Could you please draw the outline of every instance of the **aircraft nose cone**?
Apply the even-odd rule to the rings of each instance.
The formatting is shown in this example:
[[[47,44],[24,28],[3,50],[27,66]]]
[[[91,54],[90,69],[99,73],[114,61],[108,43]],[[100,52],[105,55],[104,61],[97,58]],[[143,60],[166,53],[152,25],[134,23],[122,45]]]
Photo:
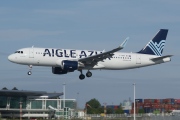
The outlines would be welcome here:
[[[13,55],[9,55],[8,58],[9,61],[13,62],[14,59]]]

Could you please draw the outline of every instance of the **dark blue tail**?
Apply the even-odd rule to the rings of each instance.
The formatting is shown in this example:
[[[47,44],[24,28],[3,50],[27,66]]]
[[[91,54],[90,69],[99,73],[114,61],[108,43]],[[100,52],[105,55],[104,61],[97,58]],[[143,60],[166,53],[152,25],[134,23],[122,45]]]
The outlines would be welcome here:
[[[162,54],[165,44],[166,40],[165,42],[167,36],[168,30],[166,29],[160,29],[160,30],[152,40],[150,40],[148,44],[140,51],[137,53],[145,54],[149,54],[153,55],[162,56]]]

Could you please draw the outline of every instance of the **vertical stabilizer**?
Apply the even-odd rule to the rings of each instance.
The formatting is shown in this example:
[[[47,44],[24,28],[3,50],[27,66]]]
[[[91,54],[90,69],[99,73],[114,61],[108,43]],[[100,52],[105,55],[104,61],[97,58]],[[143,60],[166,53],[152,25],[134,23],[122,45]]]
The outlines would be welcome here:
[[[168,29],[160,29],[160,30],[155,36],[152,40],[150,40],[148,44],[140,51],[137,53],[145,54],[149,54],[153,55],[162,56],[163,51],[165,44],[168,31]]]

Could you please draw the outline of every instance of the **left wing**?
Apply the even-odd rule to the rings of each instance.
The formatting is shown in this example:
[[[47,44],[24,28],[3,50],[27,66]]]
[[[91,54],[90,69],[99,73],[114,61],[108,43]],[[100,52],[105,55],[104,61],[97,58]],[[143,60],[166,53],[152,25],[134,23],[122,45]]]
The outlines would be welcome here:
[[[107,58],[111,58],[114,54],[114,52],[116,52],[124,48],[129,38],[130,37],[127,37],[122,44],[118,47],[112,50],[106,52],[91,56],[83,58],[79,58],[81,59],[77,60],[85,65],[89,65],[92,66],[96,65],[99,61],[102,61]]]

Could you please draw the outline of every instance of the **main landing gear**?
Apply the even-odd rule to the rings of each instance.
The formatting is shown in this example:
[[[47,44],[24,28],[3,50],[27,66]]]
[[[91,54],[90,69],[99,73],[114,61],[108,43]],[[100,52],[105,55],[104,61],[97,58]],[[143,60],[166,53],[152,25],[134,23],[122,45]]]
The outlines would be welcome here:
[[[32,65],[29,65],[29,70],[27,74],[30,75],[32,74],[31,69],[32,71]]]
[[[79,79],[81,80],[85,79],[85,76],[82,72],[82,70],[78,70],[82,73],[79,75]],[[92,75],[92,73],[88,70],[86,74],[86,77],[91,77]]]

